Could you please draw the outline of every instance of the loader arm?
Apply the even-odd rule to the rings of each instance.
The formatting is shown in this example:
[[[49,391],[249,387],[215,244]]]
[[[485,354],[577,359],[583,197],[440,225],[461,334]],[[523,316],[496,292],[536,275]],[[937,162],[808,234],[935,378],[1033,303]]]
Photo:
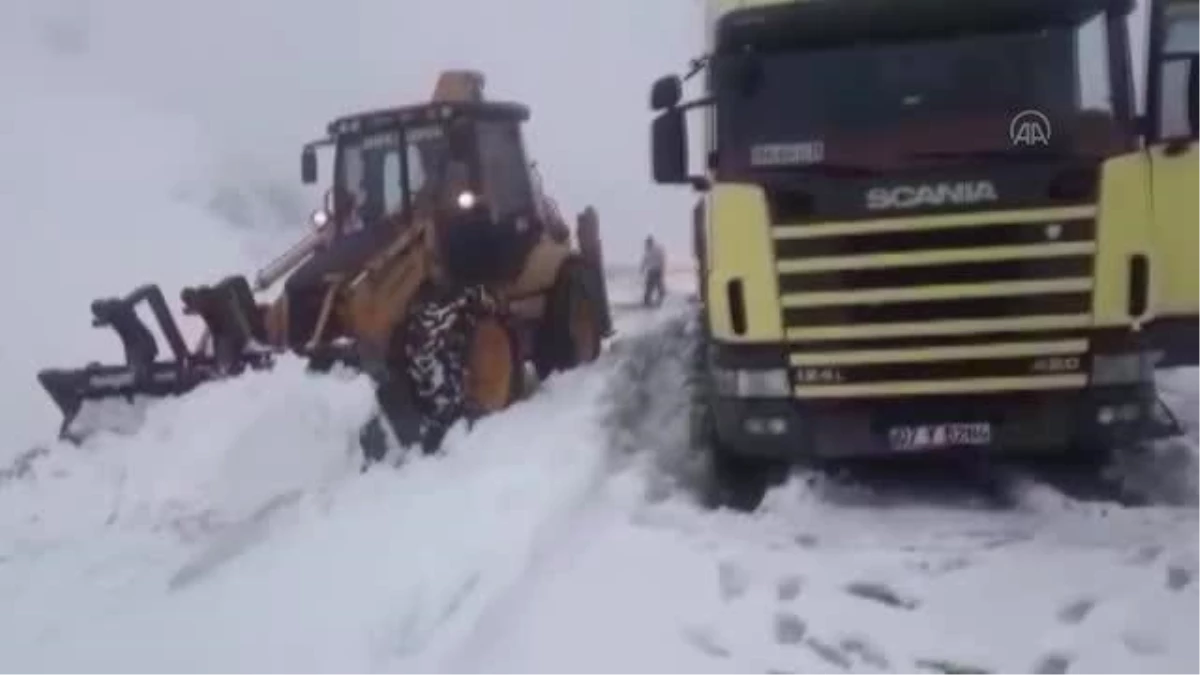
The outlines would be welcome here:
[[[431,275],[428,248],[434,220],[427,214],[419,214],[411,225],[399,234],[389,246],[370,259],[361,272],[351,279],[346,287],[347,299],[342,308],[342,321],[356,337],[359,357],[365,368],[382,367],[386,364],[393,333],[399,326],[418,292]]]

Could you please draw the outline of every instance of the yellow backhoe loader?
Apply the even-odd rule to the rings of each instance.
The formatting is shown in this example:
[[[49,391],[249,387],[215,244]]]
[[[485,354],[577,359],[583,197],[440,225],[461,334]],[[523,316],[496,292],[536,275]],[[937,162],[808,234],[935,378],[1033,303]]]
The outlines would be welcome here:
[[[126,363],[40,371],[39,380],[64,414],[61,437],[80,441],[71,424],[86,402],[98,399],[179,395],[209,381],[271,366],[280,352],[301,354],[315,370],[342,363],[368,372],[376,384],[380,410],[400,441],[434,450],[451,424],[505,408],[522,394],[526,361],[532,361],[540,377],[595,360],[612,329],[595,210],[588,206],[577,218],[576,245],[555,204],[546,194],[523,141],[522,125],[531,115],[526,105],[485,100],[483,74],[474,71],[443,71],[428,103],[352,114],[329,123],[326,138],[305,145],[301,158],[302,180],[309,185],[318,181],[318,148],[334,148],[333,182],[323,208],[313,213],[313,231],[258,273],[253,284],[243,276],[230,276],[216,284],[182,289],[183,312],[201,318],[207,328],[199,345],[189,350],[158,285],[146,285],[121,298],[98,299],[92,303],[93,326],[113,328],[124,345]],[[135,312],[141,302],[149,303],[173,357],[159,360],[157,340]],[[263,304],[254,297],[282,280],[282,293]],[[372,441],[366,455],[376,458],[384,446]]]

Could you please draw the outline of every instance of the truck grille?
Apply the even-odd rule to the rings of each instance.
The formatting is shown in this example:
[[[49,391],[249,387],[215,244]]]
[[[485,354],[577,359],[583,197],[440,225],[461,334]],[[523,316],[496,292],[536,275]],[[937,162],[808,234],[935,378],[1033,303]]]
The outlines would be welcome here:
[[[1091,324],[1095,243],[1095,208],[1071,207],[1052,211],[969,214],[825,224],[775,226],[773,233],[784,329],[789,343],[795,395],[814,398],[978,392],[1079,387],[1085,384],[1087,341],[1083,330]]]

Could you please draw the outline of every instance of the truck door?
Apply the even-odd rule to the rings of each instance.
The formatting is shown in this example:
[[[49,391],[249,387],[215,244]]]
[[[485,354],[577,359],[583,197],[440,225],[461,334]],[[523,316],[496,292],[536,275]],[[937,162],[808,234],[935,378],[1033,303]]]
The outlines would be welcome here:
[[[1146,150],[1149,156],[1152,220],[1155,317],[1148,329],[1154,348],[1160,352],[1159,367],[1197,365],[1200,334],[1200,286],[1197,273],[1197,252],[1200,247],[1200,215],[1197,198],[1198,162],[1196,118],[1197,38],[1197,0],[1153,0],[1150,4],[1146,112],[1148,131]]]

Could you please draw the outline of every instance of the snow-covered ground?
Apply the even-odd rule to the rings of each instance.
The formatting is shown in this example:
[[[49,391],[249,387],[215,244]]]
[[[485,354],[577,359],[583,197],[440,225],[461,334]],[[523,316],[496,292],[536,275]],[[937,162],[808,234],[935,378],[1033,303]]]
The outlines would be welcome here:
[[[59,447],[0,488],[0,669],[23,671],[279,671],[696,672],[986,669],[1006,671],[1191,672],[1197,668],[1196,515],[1194,506],[1139,509],[1073,502],[1052,491],[1032,491],[1011,511],[912,502],[887,506],[836,499],[798,478],[777,489],[755,515],[707,512],[694,504],[682,435],[683,298],[676,295],[661,314],[630,312],[621,318],[622,339],[597,366],[553,378],[535,397],[450,439],[446,456],[358,474],[353,444],[372,403],[366,383],[346,376],[307,376],[297,362],[153,407],[137,437],[101,439],[77,451]],[[637,289],[614,279],[614,294]]]
[[[611,482],[552,557],[540,562],[479,633],[482,648],[463,652],[454,669],[479,671],[748,672],[864,672],[962,669],[1025,672],[1190,672],[1196,671],[1195,519],[1193,513],[1098,513],[1067,508],[1013,513],[960,513],[935,508],[849,509],[819,504],[794,483],[754,517],[704,514],[675,500],[652,505],[640,500],[636,478],[628,475]]]
[[[32,461],[0,491],[0,631],[7,648],[0,651],[0,668],[7,670],[320,670],[433,669],[456,654],[477,619],[542,554],[574,527],[577,515],[603,485],[610,459],[602,416],[613,364],[611,358],[589,370],[551,378],[537,396],[448,440],[446,456],[358,475],[354,444],[373,403],[367,383],[351,377],[310,377],[294,362],[279,371],[203,388],[193,395],[153,407],[136,438],[102,437],[77,451],[62,447]],[[619,326],[634,335],[647,317]]]
[[[845,493],[800,475],[777,488],[754,515],[707,511],[696,504],[697,459],[687,446],[685,378],[689,272],[671,275],[669,303],[656,313],[636,308],[637,279],[614,275],[609,286],[619,305],[618,336],[601,363],[550,379],[529,401],[449,437],[446,455],[360,472],[354,443],[374,404],[368,383],[348,374],[312,376],[295,361],[149,408],[136,435],[100,435],[79,448],[51,442],[58,416],[33,380],[38,367],[119,356],[115,338],[89,328],[89,299],[157,279],[173,299],[180,285],[254,267],[264,243],[229,219],[221,151],[195,122],[119,95],[52,63],[32,72],[5,65],[6,105],[0,109],[0,146],[12,160],[0,168],[0,204],[10,226],[0,262],[7,334],[0,351],[5,439],[0,448],[0,670],[21,672],[326,671],[455,671],[654,672],[991,670],[995,671],[1196,672],[1200,667],[1197,643],[1196,370],[1169,378],[1169,400],[1188,420],[1190,441],[1139,468],[1159,484],[1170,479],[1174,504],[1135,508],[1075,501],[1036,481],[1022,486],[1013,508]],[[234,199],[259,214],[275,213],[259,193]]]

